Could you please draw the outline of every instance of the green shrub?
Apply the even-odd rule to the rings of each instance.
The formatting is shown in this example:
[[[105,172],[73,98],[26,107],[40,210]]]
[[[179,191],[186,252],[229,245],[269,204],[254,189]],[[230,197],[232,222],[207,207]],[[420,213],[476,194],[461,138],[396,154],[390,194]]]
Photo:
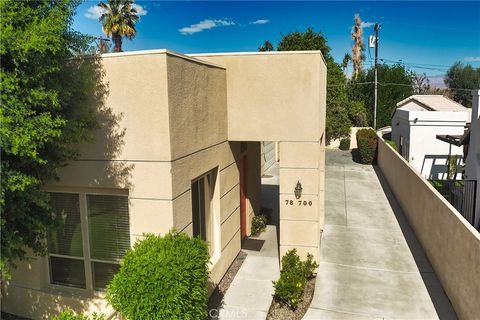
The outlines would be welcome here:
[[[88,317],[83,315],[79,315],[75,314],[72,310],[68,309],[66,309],[59,314],[51,318],[53,320],[103,320],[105,319],[104,315],[100,314],[93,313],[92,317]]]
[[[119,271],[114,277],[107,289],[107,299],[114,309],[130,320],[141,319],[207,319],[207,303],[208,297],[207,288],[209,255],[207,243],[198,238],[190,238],[187,234],[171,232],[163,237],[147,234],[144,240],[138,241],[125,255]]]
[[[361,163],[366,164],[370,164],[374,163],[376,155],[377,149],[377,141],[378,139],[376,133],[371,129],[362,129],[356,132],[356,136],[359,154]]]
[[[350,138],[343,138],[345,139],[341,139],[340,142],[339,149],[342,150],[349,150],[350,148],[350,142],[351,144]]]
[[[398,150],[396,145],[395,141],[389,140],[385,140],[386,143],[391,146],[394,150]]]
[[[286,253],[282,258],[282,268],[279,280],[272,282],[275,290],[275,296],[278,301],[286,305],[293,310],[296,309],[301,300],[305,286],[307,281],[315,276],[315,270],[319,265],[313,260],[313,256],[311,254],[307,254],[307,260],[302,262],[297,254],[296,249],[293,249],[286,252]]]
[[[266,215],[261,214],[253,217],[252,222],[252,227],[251,232],[252,236],[255,236],[266,230],[267,219]]]

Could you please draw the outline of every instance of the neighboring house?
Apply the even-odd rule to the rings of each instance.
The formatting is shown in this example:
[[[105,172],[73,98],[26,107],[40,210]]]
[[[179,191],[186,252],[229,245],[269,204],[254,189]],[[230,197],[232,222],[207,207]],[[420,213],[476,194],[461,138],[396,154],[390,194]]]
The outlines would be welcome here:
[[[48,237],[48,255],[20,262],[2,295],[2,310],[17,315],[36,319],[49,318],[68,306],[78,312],[111,312],[104,299],[104,288],[118,268],[124,252],[146,233],[164,234],[173,229],[207,240],[211,256],[210,273],[213,286],[219,282],[241,249],[241,240],[250,234],[252,216],[260,213],[261,141],[277,141],[282,153],[280,168],[280,256],[293,247],[304,257],[308,251],[318,259],[321,234],[324,222],[326,67],[321,52],[315,51],[184,55],[164,50],[102,54],[105,84],[109,85],[105,104],[97,109],[101,129],[97,131],[95,143],[81,146],[81,157],[60,170],[59,181],[53,181],[45,187],[52,195],[54,211],[62,219],[62,225]]]
[[[469,133],[468,154],[466,160],[465,175],[466,179],[476,180],[476,203],[474,219],[474,226],[480,231],[480,90],[474,90],[472,94],[471,124]]]
[[[392,129],[391,138],[396,143],[399,153],[417,170],[427,179],[443,180],[448,178],[448,155],[458,155],[457,165],[461,164],[463,148],[445,143],[436,139],[436,135],[463,135],[467,122],[469,122],[471,110],[441,95],[413,95],[398,103],[392,119]],[[458,165],[457,178],[461,178],[461,169]]]

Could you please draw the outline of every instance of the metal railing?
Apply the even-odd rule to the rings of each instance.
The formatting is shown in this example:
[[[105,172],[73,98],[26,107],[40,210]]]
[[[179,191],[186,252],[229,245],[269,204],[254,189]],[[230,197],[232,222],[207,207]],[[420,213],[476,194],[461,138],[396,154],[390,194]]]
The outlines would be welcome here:
[[[457,210],[470,224],[474,225],[475,217],[475,208],[477,181],[475,180],[429,180],[432,184],[442,195],[448,202],[454,206]]]

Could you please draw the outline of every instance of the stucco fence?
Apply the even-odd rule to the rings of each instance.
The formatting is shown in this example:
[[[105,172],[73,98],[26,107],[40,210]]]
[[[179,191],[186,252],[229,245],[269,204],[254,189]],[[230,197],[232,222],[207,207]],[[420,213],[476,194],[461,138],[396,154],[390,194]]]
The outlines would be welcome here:
[[[392,148],[379,137],[378,148],[378,165],[409,221],[443,287],[460,319],[478,319],[480,312],[480,234],[432,187],[430,183],[421,176]]]
[[[350,130],[350,149],[354,149],[357,148],[356,134],[358,130],[363,129],[368,127],[351,127]],[[342,139],[334,139],[336,140],[332,140],[329,145],[326,146],[326,148],[331,149],[338,149],[340,144],[340,140]]]

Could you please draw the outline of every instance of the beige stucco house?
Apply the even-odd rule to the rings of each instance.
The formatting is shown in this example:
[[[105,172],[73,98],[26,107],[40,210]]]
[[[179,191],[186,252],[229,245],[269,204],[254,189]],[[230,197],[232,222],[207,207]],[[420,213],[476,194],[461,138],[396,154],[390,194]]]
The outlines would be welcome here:
[[[124,251],[145,233],[166,234],[171,228],[204,238],[209,244],[211,260],[211,283],[218,283],[240,250],[242,238],[249,236],[252,217],[260,212],[261,172],[261,141],[275,141],[282,153],[280,165],[280,254],[295,247],[304,256],[308,251],[318,257],[324,212],[324,147],[326,88],[326,67],[321,53],[317,51],[184,55],[165,50],[104,54],[101,58],[105,73],[103,81],[108,87],[107,97],[97,115],[102,126],[96,133],[95,143],[81,146],[81,157],[60,171],[60,180],[50,183],[46,189],[52,193],[54,211],[63,216],[63,226],[48,238],[49,255],[21,263],[3,292],[2,311],[30,318],[47,318],[68,306],[79,312],[109,311],[104,298],[104,288],[115,272]]]

